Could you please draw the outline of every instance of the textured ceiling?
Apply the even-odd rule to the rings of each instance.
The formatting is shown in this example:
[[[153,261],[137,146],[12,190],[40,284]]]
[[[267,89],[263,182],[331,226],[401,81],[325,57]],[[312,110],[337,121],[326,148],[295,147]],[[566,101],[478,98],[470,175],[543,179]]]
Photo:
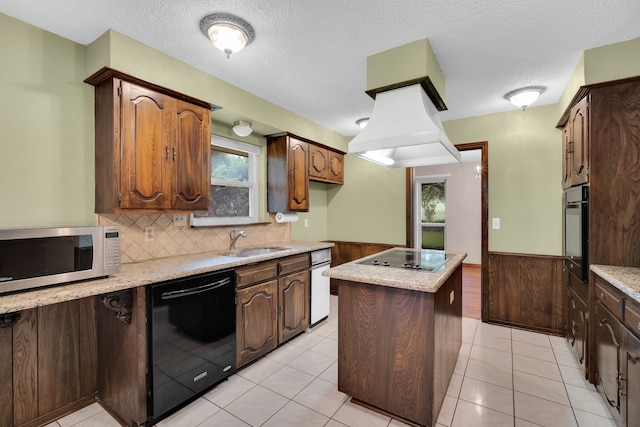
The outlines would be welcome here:
[[[442,121],[516,109],[502,97],[507,91],[527,85],[542,85],[548,88],[535,105],[553,104],[558,101],[583,51],[587,49],[640,37],[640,0],[547,0],[525,1],[503,0],[322,0],[233,1],[229,0],[61,0],[49,1],[27,0],[0,0],[1,12],[82,44],[89,44],[110,28],[344,135],[357,134],[356,119],[369,116],[374,103],[364,92],[366,84],[366,56],[417,40],[428,38],[445,75],[447,111],[441,113]],[[248,21],[255,29],[256,41],[229,59],[213,47],[199,29],[200,18],[215,12],[232,13]]]

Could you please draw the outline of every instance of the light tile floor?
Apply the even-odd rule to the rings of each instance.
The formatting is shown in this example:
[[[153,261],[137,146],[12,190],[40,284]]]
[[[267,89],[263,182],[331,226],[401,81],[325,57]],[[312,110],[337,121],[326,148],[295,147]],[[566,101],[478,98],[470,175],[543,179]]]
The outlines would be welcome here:
[[[476,319],[463,318],[463,343],[454,373],[438,419],[438,427],[489,427],[573,426],[586,427],[615,426],[594,386],[584,380],[566,342],[563,338],[481,323]],[[298,337],[233,376],[185,408],[159,423],[157,427],[212,426],[236,427],[257,426],[301,426],[354,427],[401,426],[405,424],[350,403],[347,396],[337,390],[337,297],[332,296],[331,316],[325,323]],[[49,427],[84,426],[118,426],[116,422],[96,403],[50,424]]]

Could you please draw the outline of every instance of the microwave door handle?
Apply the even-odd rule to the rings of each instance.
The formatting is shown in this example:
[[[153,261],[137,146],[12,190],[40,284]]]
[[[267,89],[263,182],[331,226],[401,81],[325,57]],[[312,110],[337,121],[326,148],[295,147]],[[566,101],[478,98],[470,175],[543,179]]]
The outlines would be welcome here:
[[[230,278],[226,278],[221,280],[196,287],[182,290],[166,292],[161,294],[161,299],[165,300],[172,299],[194,295],[217,289],[230,283]]]

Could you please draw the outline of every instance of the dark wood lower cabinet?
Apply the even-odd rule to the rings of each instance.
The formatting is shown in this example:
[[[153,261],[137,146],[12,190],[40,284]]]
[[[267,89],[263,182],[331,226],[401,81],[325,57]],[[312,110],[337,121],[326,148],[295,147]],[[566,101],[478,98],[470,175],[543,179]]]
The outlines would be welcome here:
[[[623,374],[621,370],[620,361],[623,348],[623,330],[622,323],[615,318],[599,301],[595,306],[595,317],[594,322],[596,334],[598,364],[596,376],[596,386],[603,397],[608,407],[616,422],[620,423],[622,419],[621,396],[621,389]]]
[[[237,344],[237,357],[236,366],[240,367],[256,359],[274,349],[277,345],[278,325],[277,321],[278,301],[278,283],[276,279],[264,283],[237,290],[236,340]]]
[[[306,270],[279,278],[278,282],[279,294],[279,337],[278,344],[286,341],[302,332],[304,332],[309,325],[310,313],[310,282],[309,271]]]
[[[576,292],[570,287],[568,293],[567,326],[567,340],[572,347],[577,361],[583,368],[585,379],[587,376],[588,358],[587,354],[588,344],[588,330],[589,326],[588,315],[589,311],[588,306]]]
[[[11,327],[0,328],[0,426],[35,426],[45,424],[80,408],[96,398],[96,347],[95,314],[92,298],[87,298],[21,311],[19,320]]]
[[[622,362],[623,362],[622,370],[626,372],[626,382],[623,384],[622,403],[626,411],[625,416],[627,423],[627,427],[640,427],[640,339],[631,332],[625,329],[624,332],[625,337],[624,342],[625,343]]]
[[[556,334],[564,334],[564,303],[566,296],[566,287],[563,278],[562,257],[534,255],[498,253],[494,252],[489,254],[489,264],[488,291],[487,296],[483,295],[484,304],[488,305],[486,321],[499,323]]]
[[[97,361],[99,368],[97,378],[98,397],[110,413],[128,425],[132,426],[145,424],[147,417],[147,394],[146,363],[147,359],[146,302],[146,290],[144,286],[124,291],[127,299],[125,306],[131,310],[130,322],[126,323],[122,318],[118,319],[115,312],[106,308],[103,303],[101,296],[95,297],[98,338],[97,355]],[[130,307],[128,302],[130,296]]]

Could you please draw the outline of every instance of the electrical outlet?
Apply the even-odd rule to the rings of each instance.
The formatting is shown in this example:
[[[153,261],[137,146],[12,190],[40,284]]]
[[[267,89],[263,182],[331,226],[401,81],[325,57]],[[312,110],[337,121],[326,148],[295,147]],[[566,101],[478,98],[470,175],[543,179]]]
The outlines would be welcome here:
[[[450,305],[453,304],[455,297],[455,292],[453,289],[450,293]]]
[[[308,228],[309,224],[308,219],[304,219],[304,228]]]
[[[173,225],[177,227],[182,227],[187,225],[187,215],[185,214],[174,214],[173,217]]]
[[[151,242],[155,240],[155,227],[153,226],[146,226],[144,230],[145,236],[145,241],[147,242]]]

